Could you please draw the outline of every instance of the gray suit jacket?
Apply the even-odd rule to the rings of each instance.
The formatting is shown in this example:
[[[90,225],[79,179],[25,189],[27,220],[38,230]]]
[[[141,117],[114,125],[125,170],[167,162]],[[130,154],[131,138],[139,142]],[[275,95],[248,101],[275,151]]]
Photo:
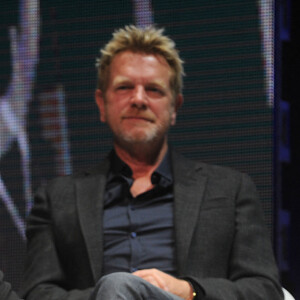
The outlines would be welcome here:
[[[249,300],[283,300],[276,266],[273,255],[269,234],[264,225],[263,217],[254,185],[247,175],[226,168],[190,161],[172,152],[172,161],[174,181],[174,211],[178,276],[193,278],[203,289],[206,295],[204,299]],[[57,178],[36,193],[35,204],[29,217],[27,230],[28,246],[22,294],[29,300],[52,299],[87,300],[96,282],[101,276],[103,257],[102,215],[104,192],[109,163],[106,159],[102,164],[93,170],[76,175]]]
[[[11,285],[10,283],[4,281],[3,276],[4,278],[4,276],[1,270],[0,273],[0,300],[20,300],[20,299],[16,293],[12,290]]]

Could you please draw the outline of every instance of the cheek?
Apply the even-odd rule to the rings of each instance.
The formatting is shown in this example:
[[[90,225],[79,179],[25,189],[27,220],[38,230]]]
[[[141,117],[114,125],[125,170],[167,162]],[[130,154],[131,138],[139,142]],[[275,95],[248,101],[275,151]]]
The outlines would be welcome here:
[[[149,105],[149,108],[153,111],[160,115],[165,115],[170,114],[170,111],[173,111],[173,106],[165,101],[161,100],[163,101],[161,103],[157,102],[153,102],[152,105]]]
[[[119,114],[120,114],[121,110],[122,112],[122,108],[120,104],[120,103],[113,101],[115,102],[111,102],[106,105],[106,114],[111,116],[115,116]]]
[[[157,114],[156,115],[160,122],[166,125],[172,124],[174,120],[174,110],[172,110],[168,107],[163,107],[165,108],[161,108],[160,112]]]
[[[116,119],[115,112],[114,108],[112,106],[108,105],[107,104],[105,111],[106,121],[110,124]]]

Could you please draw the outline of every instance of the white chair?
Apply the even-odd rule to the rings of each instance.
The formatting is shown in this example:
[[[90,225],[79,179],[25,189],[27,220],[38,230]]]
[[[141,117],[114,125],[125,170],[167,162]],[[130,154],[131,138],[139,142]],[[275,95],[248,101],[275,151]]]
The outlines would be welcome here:
[[[286,289],[282,288],[284,296],[284,300],[295,300],[295,299]]]

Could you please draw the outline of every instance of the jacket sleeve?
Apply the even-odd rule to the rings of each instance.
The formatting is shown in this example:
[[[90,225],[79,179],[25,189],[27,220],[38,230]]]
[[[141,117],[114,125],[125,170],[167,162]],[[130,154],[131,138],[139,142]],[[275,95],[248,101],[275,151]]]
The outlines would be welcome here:
[[[270,234],[265,225],[262,210],[258,198],[256,188],[249,176],[238,173],[233,176],[237,178],[235,186],[233,196],[234,217],[232,238],[227,239],[230,246],[230,251],[228,251],[228,257],[227,274],[219,276],[210,271],[208,266],[206,271],[199,276],[195,276],[196,272],[191,272],[187,271],[184,277],[189,278],[200,287],[201,295],[196,299],[219,300],[227,299],[234,300],[283,300],[283,295],[279,280],[278,271],[274,257],[270,238]],[[215,262],[210,261],[212,270],[218,268],[213,265],[218,263],[218,257],[222,256],[223,248],[216,245],[216,249],[212,250],[216,257]],[[227,213],[222,209],[219,214]],[[218,217],[213,221],[218,224]],[[227,192],[226,197],[230,198]],[[222,216],[227,222],[226,217]]]
[[[45,300],[49,299],[62,300],[84,300],[88,299],[92,292],[91,279],[89,283],[85,277],[89,278],[91,276],[78,269],[76,272],[76,267],[72,270],[74,274],[74,278],[78,278],[78,281],[72,279],[69,271],[68,274],[64,264],[64,258],[61,254],[64,249],[59,249],[58,242],[59,230],[55,224],[52,208],[53,204],[51,199],[53,197],[59,201],[63,202],[64,198],[70,198],[70,196],[65,194],[71,193],[72,187],[64,181],[63,184],[52,184],[52,186],[41,187],[37,192],[35,196],[33,209],[27,220],[27,250],[25,264],[24,276],[21,289],[21,295],[27,300]],[[66,210],[66,206],[61,205],[61,211]],[[82,279],[82,283],[78,284],[79,279]],[[65,227],[63,231],[69,231]],[[65,253],[65,256],[73,254]],[[62,239],[66,239],[65,234]],[[75,267],[76,262],[73,260]]]
[[[3,300],[20,300],[19,296],[13,291],[12,291],[10,283],[4,281],[3,278],[3,274],[0,270],[0,299]]]

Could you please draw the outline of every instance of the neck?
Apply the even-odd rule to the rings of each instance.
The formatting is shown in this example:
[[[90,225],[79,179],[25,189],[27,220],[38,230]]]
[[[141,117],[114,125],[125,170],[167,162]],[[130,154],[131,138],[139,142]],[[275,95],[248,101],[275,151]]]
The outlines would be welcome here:
[[[163,159],[168,149],[167,140],[166,137],[161,143],[157,144],[153,143],[150,145],[142,144],[138,144],[130,145],[127,147],[122,147],[118,144],[114,142],[114,147],[116,152],[120,159],[126,163],[131,169],[133,173],[133,177],[134,179],[148,175],[152,176],[151,175],[153,171],[157,168]]]

